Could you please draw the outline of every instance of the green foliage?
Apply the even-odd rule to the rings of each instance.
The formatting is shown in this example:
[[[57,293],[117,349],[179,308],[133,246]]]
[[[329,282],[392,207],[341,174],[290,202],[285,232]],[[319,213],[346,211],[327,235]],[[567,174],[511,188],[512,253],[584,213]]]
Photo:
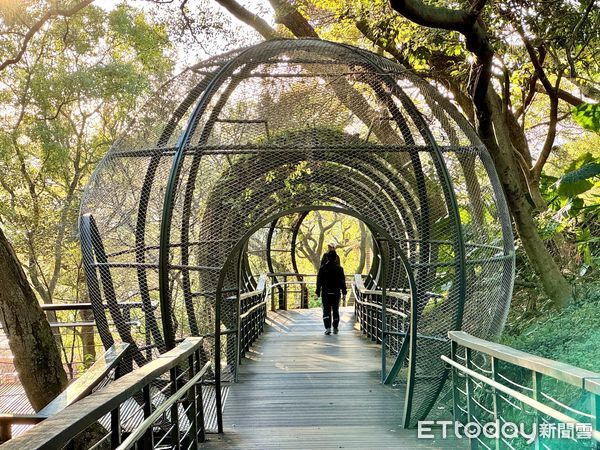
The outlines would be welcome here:
[[[74,16],[50,21],[30,40],[25,56],[17,63],[0,72],[0,103],[4,118],[0,126],[0,171],[2,178],[0,189],[0,220],[27,271],[35,290],[43,301],[75,301],[83,298],[79,248],[77,238],[77,218],[81,191],[95,165],[131,120],[132,114],[170,75],[174,67],[170,42],[163,25],[151,22],[142,11],[123,4],[111,12],[94,6],[87,6]],[[9,7],[4,1],[0,6],[3,23],[15,32],[0,35],[0,54],[13,55],[21,39],[20,28],[38,19],[49,6],[49,2],[25,2]],[[5,22],[12,14],[20,15],[19,21]],[[68,346],[77,338],[65,338],[63,342]]]
[[[600,306],[600,283],[595,283],[586,287],[580,295],[580,300],[560,312],[550,311],[534,320],[531,324],[513,334],[505,334],[503,340],[505,344],[526,352],[567,363],[593,371],[600,372],[600,316],[597,311]]]
[[[600,104],[582,103],[582,104],[573,108],[572,113],[574,119],[578,123],[585,129],[596,132],[600,132]]]
[[[581,154],[567,165],[559,176],[543,175],[540,185],[542,192],[549,204],[548,210],[539,215],[538,222],[546,239],[562,242],[561,247],[556,250],[566,252],[570,244],[576,250],[576,254],[569,257],[568,266],[575,276],[591,275],[590,269],[596,270],[600,268],[600,230],[598,226],[598,217],[600,213],[600,158],[589,152]]]
[[[573,198],[590,190],[595,186],[593,179],[600,175],[600,158],[595,158],[589,153],[585,153],[575,160],[566,168],[565,173],[556,181],[557,193],[561,196],[567,198]]]

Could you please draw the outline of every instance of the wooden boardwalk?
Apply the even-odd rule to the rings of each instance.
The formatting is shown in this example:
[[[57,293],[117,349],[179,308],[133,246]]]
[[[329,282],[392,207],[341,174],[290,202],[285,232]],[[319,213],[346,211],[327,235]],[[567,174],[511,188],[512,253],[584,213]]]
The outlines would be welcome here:
[[[341,334],[328,336],[323,335],[320,309],[289,311],[270,314],[266,331],[256,343],[240,368],[239,382],[231,387],[225,406],[224,415],[225,434],[221,435],[210,434],[204,448],[216,450],[225,449],[389,449],[455,449],[466,448],[466,443],[448,440],[416,440],[416,430],[404,430],[401,426],[404,391],[380,385],[380,352],[377,346],[364,338],[354,327],[351,307],[342,310]]]

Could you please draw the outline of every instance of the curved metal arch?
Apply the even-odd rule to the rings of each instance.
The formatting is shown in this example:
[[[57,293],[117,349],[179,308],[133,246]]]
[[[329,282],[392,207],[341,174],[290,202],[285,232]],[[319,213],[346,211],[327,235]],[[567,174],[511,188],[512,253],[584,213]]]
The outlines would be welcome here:
[[[442,186],[447,203],[450,207],[455,226],[455,249],[458,259],[456,272],[459,282],[457,291],[458,308],[455,318],[455,329],[461,330],[464,309],[464,303],[466,296],[466,259],[464,253],[464,238],[458,205],[454,192],[454,188],[440,149],[437,143],[415,105],[389,76],[383,76],[392,92],[396,92],[413,120],[413,123],[420,125],[419,130],[433,150],[432,154],[435,155],[434,161],[442,182]],[[433,396],[430,405],[423,408],[420,416],[415,421],[412,416],[413,403],[412,399],[414,394],[417,358],[417,345],[419,310],[419,299],[412,296],[411,301],[410,351],[404,418],[404,426],[408,428],[413,423],[425,417],[435,402],[444,384],[448,371],[447,369],[438,388],[437,395]],[[364,58],[371,61],[374,67],[383,72],[383,68],[379,66],[371,55],[366,54]],[[354,51],[361,53],[353,47],[349,47]]]
[[[85,243],[89,245],[90,252],[84,252],[86,256],[84,263],[86,266],[86,274],[89,270],[92,279],[97,281],[96,274],[96,267],[100,276],[101,284],[108,309],[112,317],[118,332],[123,342],[131,344],[129,349],[127,359],[132,358],[139,367],[143,366],[147,361],[140,351],[132,337],[127,322],[122,315],[119,303],[117,301],[114,285],[105,249],[94,219],[91,214],[86,214],[81,217],[80,224],[82,232],[82,238]],[[95,317],[99,326],[104,326],[108,331],[108,324],[105,312],[102,310],[101,305],[97,305],[94,309],[94,313],[98,312],[98,318]],[[103,343],[115,342],[114,340],[104,337]],[[131,370],[130,364],[123,365],[123,370]]]
[[[385,212],[394,209],[394,205],[387,197],[376,195],[381,192],[376,189],[372,190],[367,186],[370,182],[374,188],[376,183],[371,179],[358,174],[352,177],[341,177],[339,181],[335,178],[329,181],[327,188],[336,187],[339,194],[347,200],[354,198],[362,198],[364,203],[371,203],[372,210],[377,211],[378,220],[385,224],[387,230],[402,231],[402,224],[393,222]],[[255,190],[254,196],[260,195],[263,199],[263,203],[258,203],[253,210],[265,212],[267,215],[272,207],[276,208],[280,205],[273,205],[269,199],[269,195],[275,192],[279,192],[280,187],[274,184],[266,185],[260,184],[260,190]],[[231,229],[227,223],[234,217],[239,214],[245,214],[249,212],[236,211],[236,213],[231,213],[223,214],[226,222],[218,222],[219,229]],[[253,169],[260,167],[265,168],[259,164],[254,164],[250,167]],[[216,192],[222,192],[217,187]],[[221,236],[228,239],[231,236]],[[291,162],[297,161],[294,158]],[[329,202],[333,199],[329,197]]]
[[[436,168],[453,223],[456,268],[455,276],[459,281],[452,285],[451,298],[456,299],[457,308],[454,317],[457,324],[455,328],[459,328],[464,313],[466,265],[464,251],[464,237],[453,186],[440,150],[415,106],[409,98],[404,97],[407,103],[403,101],[403,91],[390,76],[385,84],[391,87],[392,91],[397,92],[401,101],[413,122],[433,150],[432,155],[432,160]],[[169,294],[166,281],[168,277],[168,237],[170,230],[172,215],[172,202],[175,197],[175,188],[179,175],[184,155],[183,150],[188,140],[194,133],[195,128],[202,113],[198,113],[199,107],[210,95],[210,86],[200,100],[180,139],[176,153],[169,176],[163,211],[163,221],[161,225],[161,243],[159,253],[159,278],[162,321],[170,322],[170,314]],[[368,61],[370,65],[376,69],[381,69],[377,60],[366,52],[350,49],[364,59],[360,63],[365,64],[364,60]],[[213,81],[221,75],[225,78],[229,76],[225,71],[235,59],[220,67]],[[339,57],[342,53],[327,52],[321,51],[330,58]],[[409,335],[415,340],[410,349],[416,352],[416,342],[417,336],[416,332]],[[166,336],[173,333],[171,327],[164,327]],[[426,247],[432,245],[422,238],[421,245]],[[429,269],[420,269],[426,279]],[[213,93],[221,86],[215,82]],[[413,320],[418,320],[419,314],[413,314]],[[416,329],[419,324],[415,322],[411,329]],[[414,375],[415,368],[411,367],[409,372]],[[426,303],[417,301],[417,307]],[[332,46],[344,47],[338,44],[328,44]],[[416,355],[410,361],[416,361]],[[405,417],[412,415],[408,411]],[[277,49],[272,52],[277,54]],[[414,382],[408,385],[413,386]],[[406,391],[411,392],[412,388]],[[242,52],[240,56],[246,53]]]
[[[161,316],[165,338],[166,348],[170,350],[174,345],[174,335],[171,318],[171,312],[170,297],[168,285],[168,251],[176,186],[183,163],[184,149],[195,131],[198,121],[208,106],[209,102],[224,79],[232,73],[234,67],[239,66],[243,56],[254,53],[264,61],[269,55],[268,48],[274,41],[268,41],[254,47],[250,47],[240,53],[221,67],[210,81],[192,114],[184,131],[178,142],[167,184],[163,209],[160,233],[159,266],[159,284]],[[345,50],[339,54],[354,54],[358,56],[356,63],[365,64],[369,62],[363,55],[343,45],[326,41],[294,41],[299,50],[306,48],[317,54],[322,54],[330,58],[334,57],[332,50]],[[279,48],[270,48],[271,54],[276,54],[284,51]],[[202,130],[204,135],[206,130]]]
[[[417,289],[411,265],[403,250],[388,232],[370,219],[351,209],[324,205],[313,205],[294,208],[280,211],[256,222],[253,226],[249,228],[230,251],[220,273],[216,291],[215,318],[215,354],[215,391],[217,398],[217,417],[219,433],[223,431],[222,414],[221,381],[220,372],[221,364],[220,359],[221,315],[221,299],[223,295],[223,288],[228,267],[237,262],[238,256],[248,239],[259,229],[271,222],[287,215],[309,211],[319,210],[336,212],[350,216],[360,220],[375,232],[374,236],[380,237],[389,242],[396,252],[405,268],[411,296],[417,296]]]
[[[295,223],[293,228],[292,237],[290,245],[290,254],[292,267],[293,271],[297,274],[297,280],[301,282],[303,281],[303,277],[299,273],[297,262],[297,241],[299,232],[303,222],[309,213],[308,211],[301,213],[300,214]],[[308,308],[308,290],[305,285],[301,285],[301,308]]]

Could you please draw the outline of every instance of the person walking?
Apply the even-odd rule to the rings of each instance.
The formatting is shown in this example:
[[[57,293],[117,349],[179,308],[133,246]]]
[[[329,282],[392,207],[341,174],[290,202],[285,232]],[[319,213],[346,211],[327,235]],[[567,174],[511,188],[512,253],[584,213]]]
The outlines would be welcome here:
[[[344,270],[335,260],[339,261],[339,258],[335,251],[331,251],[326,254],[327,261],[319,270],[317,277],[316,295],[322,297],[323,321],[325,329],[325,335],[330,335],[333,327],[333,334],[338,334],[339,316],[339,309],[341,294],[345,296],[347,293]]]
[[[327,262],[327,257],[328,253],[332,252],[335,254],[336,260],[336,264],[340,266],[340,260],[339,256],[336,252],[337,243],[333,242],[329,242],[331,243],[328,243],[328,252],[324,253],[321,260],[320,267],[324,266]]]

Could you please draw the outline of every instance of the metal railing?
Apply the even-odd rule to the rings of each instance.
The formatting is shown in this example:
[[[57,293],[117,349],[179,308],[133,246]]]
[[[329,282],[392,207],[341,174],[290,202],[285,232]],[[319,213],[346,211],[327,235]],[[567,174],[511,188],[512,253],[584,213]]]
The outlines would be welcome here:
[[[316,274],[303,274],[291,272],[279,272],[275,273],[268,273],[270,290],[271,308],[272,311],[279,310],[310,308],[310,291],[309,286],[316,286]]]
[[[96,356],[103,353],[105,348],[98,336],[91,303],[52,303],[39,305],[45,313],[52,329],[61,353],[62,362],[69,379],[75,379],[94,363]],[[145,334],[149,332],[142,327],[141,321],[135,317],[135,311],[142,308],[141,302],[127,302],[118,305],[126,318],[126,323],[133,329]],[[18,382],[18,378],[12,363],[12,357],[5,357],[0,360],[0,379],[4,382]],[[0,327],[0,335],[4,333]],[[112,327],[111,322],[108,327]]]
[[[175,348],[140,368],[116,380],[107,386],[52,416],[22,435],[7,442],[3,448],[10,450],[81,448],[98,449],[107,447],[120,449],[139,448],[196,448],[205,437],[204,409],[202,387],[212,364],[202,362],[203,338],[193,337],[185,340]]]
[[[539,449],[564,449],[600,448],[600,374],[520,351],[507,346],[486,341],[459,331],[451,331],[449,335],[451,346],[451,357],[441,356],[451,369],[453,409],[455,421],[467,427],[464,431],[476,434],[476,429],[492,423],[505,430],[496,435],[483,433],[470,438],[471,448],[502,449],[534,448]]]
[[[266,274],[260,276],[257,285],[256,290],[239,295],[238,331],[237,336],[236,352],[239,364],[241,360],[254,342],[263,331],[267,313],[269,289],[267,285],[268,278]]]
[[[307,274],[288,272],[282,272],[280,273],[268,273],[270,290],[271,306],[272,311],[278,310],[299,309],[318,307],[321,305],[320,301],[315,292],[316,290],[317,274]],[[345,296],[342,300],[342,307],[351,304],[351,298]],[[352,283],[354,276],[346,276],[346,282],[348,286]]]
[[[392,334],[395,336],[405,336],[408,326],[408,321],[410,314],[410,293],[386,290],[384,303],[383,291],[366,289],[363,280],[362,275],[356,273],[352,287],[355,300],[355,316],[362,332],[368,336],[371,340],[381,344],[384,334]],[[394,347],[394,340],[390,338],[385,344],[391,347]],[[400,350],[394,348],[390,348],[391,351]],[[390,330],[394,330],[393,334]]]

